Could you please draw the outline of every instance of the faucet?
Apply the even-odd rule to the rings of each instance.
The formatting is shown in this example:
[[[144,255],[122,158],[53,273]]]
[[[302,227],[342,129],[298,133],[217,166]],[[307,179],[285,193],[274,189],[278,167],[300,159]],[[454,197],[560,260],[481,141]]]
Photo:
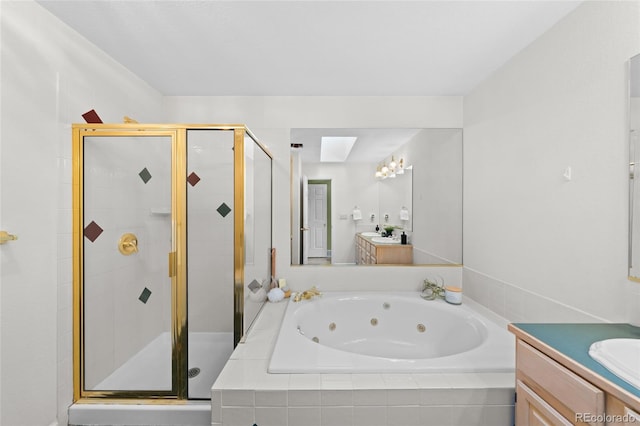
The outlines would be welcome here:
[[[311,289],[301,292],[296,293],[296,294],[293,299],[293,302],[298,302],[301,300],[308,300],[314,297],[315,296],[321,296],[322,294],[314,285]]]

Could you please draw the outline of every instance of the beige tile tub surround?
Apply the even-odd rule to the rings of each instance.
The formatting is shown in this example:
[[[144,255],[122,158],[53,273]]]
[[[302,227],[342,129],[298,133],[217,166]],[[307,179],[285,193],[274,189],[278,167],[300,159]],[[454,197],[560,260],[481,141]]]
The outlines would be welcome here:
[[[514,373],[407,374],[269,374],[266,370],[286,306],[286,302],[267,303],[255,323],[245,343],[238,346],[212,388],[212,426],[286,426],[455,426],[508,426],[513,424]]]

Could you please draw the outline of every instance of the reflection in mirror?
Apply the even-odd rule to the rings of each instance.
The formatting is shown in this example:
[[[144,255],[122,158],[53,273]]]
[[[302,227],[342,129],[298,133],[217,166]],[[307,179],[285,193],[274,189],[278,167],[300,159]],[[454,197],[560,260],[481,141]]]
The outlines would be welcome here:
[[[462,129],[291,129],[291,264],[310,264],[353,265],[365,263],[458,265],[462,263]],[[323,160],[322,140],[327,137],[351,137],[350,147],[337,149],[344,159]],[[380,242],[373,233],[384,231],[385,227],[393,228],[393,241]],[[390,168],[395,163],[395,177],[376,177],[383,167]],[[409,256],[388,256],[390,250],[409,251]],[[370,255],[366,260],[362,258],[363,244]],[[404,232],[408,243],[402,247],[401,238]]]
[[[638,165],[640,164],[640,147],[638,147],[640,127],[640,55],[636,55],[630,59],[629,73],[630,81],[629,88],[630,92],[629,107],[629,121],[630,167],[630,179],[629,194],[630,198],[629,233],[629,279],[640,282],[640,184],[635,177]]]

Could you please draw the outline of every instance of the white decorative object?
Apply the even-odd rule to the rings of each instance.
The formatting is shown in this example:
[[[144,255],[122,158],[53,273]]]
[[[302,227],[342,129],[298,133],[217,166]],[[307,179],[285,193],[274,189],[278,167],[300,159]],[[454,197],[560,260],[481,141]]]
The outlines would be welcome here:
[[[267,295],[270,302],[278,302],[284,299],[284,293],[282,289],[278,288],[274,288],[269,291],[268,295]]]
[[[449,286],[444,287],[445,293],[445,301],[454,305],[458,305],[462,303],[462,291],[461,287]]]

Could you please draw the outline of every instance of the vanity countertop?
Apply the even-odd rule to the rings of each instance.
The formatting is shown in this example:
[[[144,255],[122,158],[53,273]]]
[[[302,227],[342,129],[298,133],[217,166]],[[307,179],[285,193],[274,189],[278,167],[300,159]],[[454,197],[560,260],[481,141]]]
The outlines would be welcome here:
[[[377,246],[388,247],[408,247],[412,246],[411,244],[407,244],[393,243],[378,243],[372,240],[375,236],[367,236],[362,234],[362,233],[355,234],[373,245]]]
[[[519,338],[547,354],[559,363],[581,375],[591,382],[628,403],[640,404],[640,390],[622,380],[589,356],[589,348],[593,342],[615,338],[640,338],[640,327],[636,327],[629,324],[605,323],[516,323],[508,325],[508,329]]]

